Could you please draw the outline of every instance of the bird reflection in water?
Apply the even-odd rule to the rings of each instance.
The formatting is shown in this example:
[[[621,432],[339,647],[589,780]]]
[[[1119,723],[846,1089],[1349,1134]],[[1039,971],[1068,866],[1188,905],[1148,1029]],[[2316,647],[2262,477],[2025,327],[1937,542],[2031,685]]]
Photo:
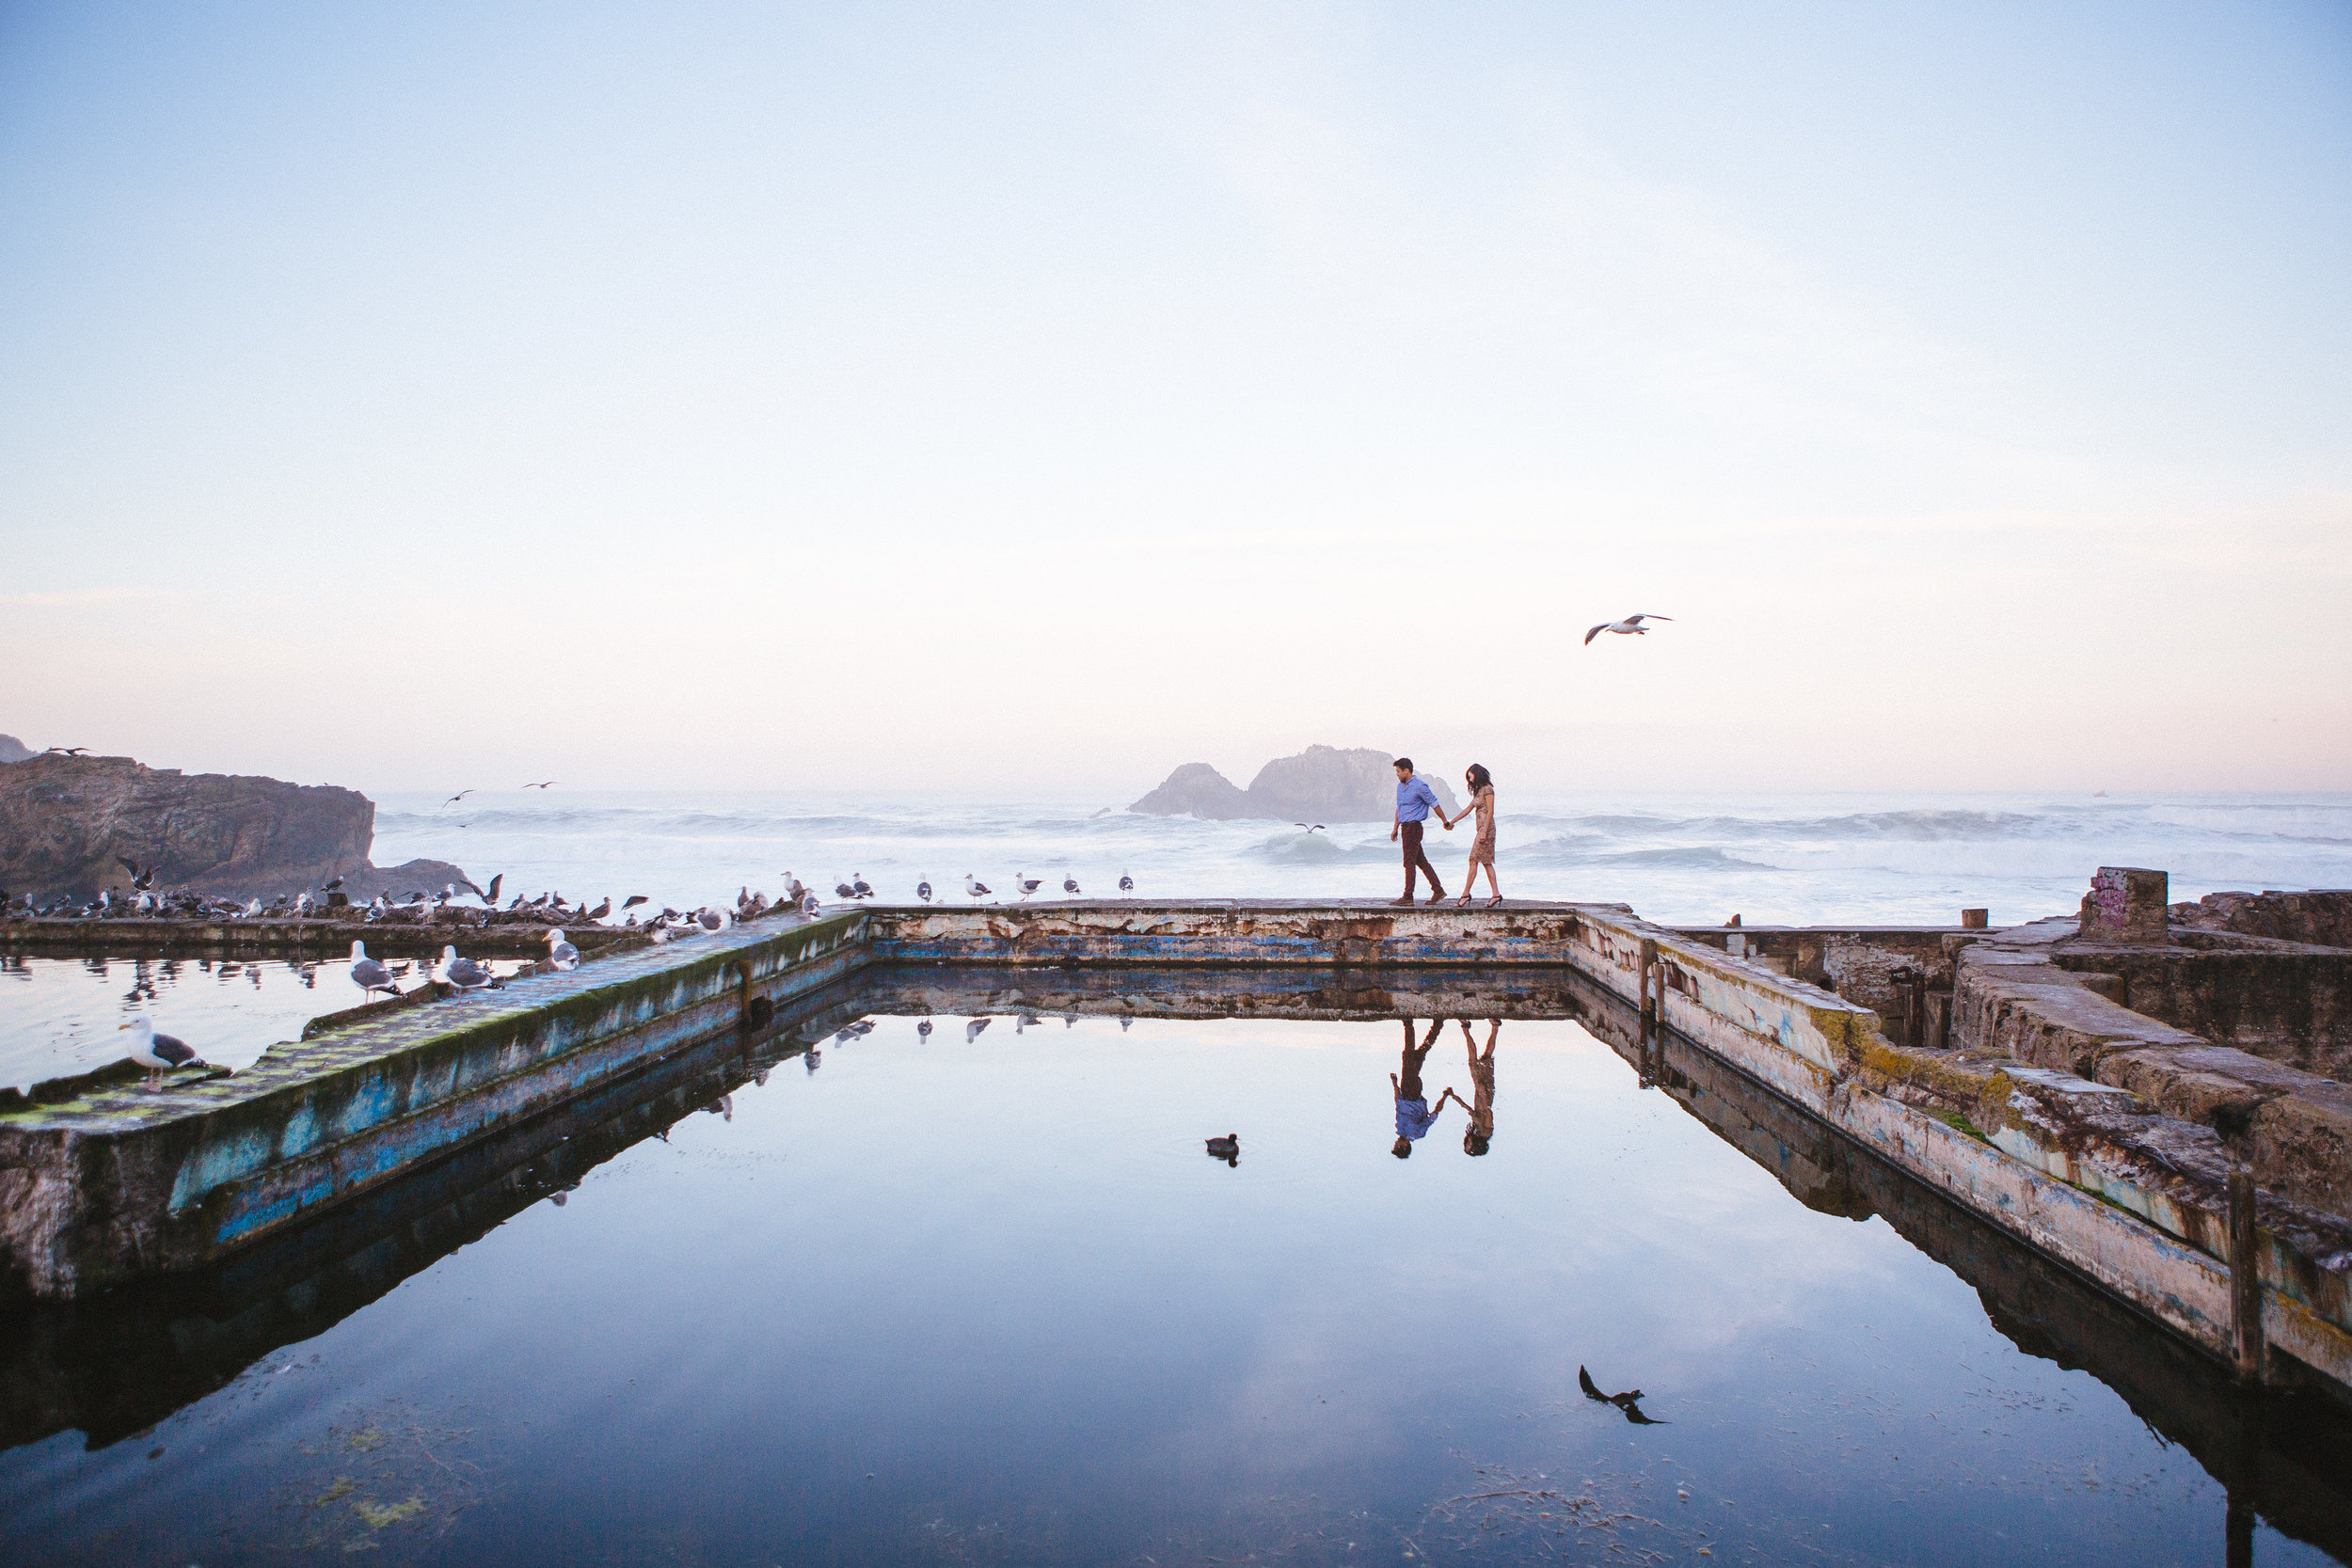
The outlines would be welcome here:
[[[1501,1020],[1487,1020],[1488,1030],[1483,1053],[1479,1051],[1469,1020],[1460,1021],[1468,1059],[1468,1069],[1473,1084],[1473,1101],[1469,1107],[1470,1120],[1462,1141],[1465,1154],[1475,1157],[1487,1154],[1494,1130],[1495,1053]]]
[[[1604,1393],[1593,1381],[1585,1368],[1580,1364],[1579,1375],[1580,1387],[1587,1399],[1617,1407],[1630,1424],[1672,1424],[1646,1416],[1639,1407],[1639,1402],[1643,1397],[1643,1391],[1638,1388],[1616,1394]]]

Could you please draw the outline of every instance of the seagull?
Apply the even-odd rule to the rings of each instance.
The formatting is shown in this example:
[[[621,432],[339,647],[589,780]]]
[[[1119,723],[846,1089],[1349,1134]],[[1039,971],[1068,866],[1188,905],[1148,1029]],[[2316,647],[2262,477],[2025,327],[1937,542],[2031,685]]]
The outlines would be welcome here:
[[[565,939],[567,934],[561,928],[551,928],[548,933],[549,947],[549,961],[558,972],[566,972],[577,968],[580,960],[579,950]]]
[[[624,902],[622,907],[625,911],[650,901],[647,895],[637,895],[628,896]]]
[[[492,978],[491,972],[484,965],[470,958],[460,957],[453,944],[444,947],[441,967],[445,979],[461,991],[485,989]]]
[[[86,747],[54,747],[46,748],[44,754],[56,755],[71,757],[86,754],[89,749]]]
[[[967,873],[964,882],[964,887],[968,896],[976,900],[990,894],[993,890],[986,884],[977,880],[972,874]]]
[[[1016,872],[1015,885],[1024,900],[1035,893],[1041,884],[1041,879],[1025,878],[1025,873]]]
[[[850,882],[838,882],[835,891],[838,898],[845,902],[854,900],[857,895],[854,888]]]
[[[133,1034],[131,1059],[149,1069],[149,1076],[143,1086],[147,1092],[155,1092],[161,1089],[163,1074],[167,1069],[183,1066],[207,1066],[185,1042],[175,1037],[155,1033],[151,1019],[141,1016],[118,1027]]]
[[[1132,895],[1135,890],[1135,883],[1132,876],[1122,873],[1118,885],[1122,895]]]
[[[337,876],[323,884],[319,891],[323,893],[332,893],[339,890],[343,886],[345,879],[342,876]]]
[[[926,1041],[933,1031],[933,1024],[931,1020],[927,1017],[918,1021],[917,1027],[918,1039]]]
[[[1636,613],[1619,622],[1597,626],[1588,630],[1582,641],[1588,645],[1599,634],[1606,632],[1621,635],[1646,635],[1646,629],[1642,623],[1647,620],[1670,621],[1675,618],[1646,613]]]
[[[370,996],[378,990],[398,994],[392,972],[386,964],[368,956],[362,941],[353,941],[351,954],[350,978]]]
[[[1310,832],[1326,830],[1326,824],[1314,824],[1311,825],[1303,822],[1297,822],[1294,824]]]
[[[450,805],[457,803],[467,796],[475,792],[472,788],[458,792],[442,802],[443,809]]]
[[[920,881],[916,890],[918,897],[922,902],[929,904],[933,898],[933,888],[927,879]]]
[[[705,908],[696,912],[692,918],[704,932],[715,933],[723,929],[730,924],[730,917],[722,911]]]
[[[143,869],[130,859],[118,855],[118,862],[133,877],[133,890],[143,892],[152,887],[157,870],[151,865]]]
[[[522,788],[538,789],[543,791],[561,782],[551,780],[539,783],[528,783],[518,786]]]
[[[873,896],[874,889],[863,879],[862,874],[853,874],[851,884],[855,896],[865,898]]]
[[[1637,1408],[1644,1392],[1638,1388],[1616,1394],[1604,1393],[1595,1384],[1584,1368],[1580,1364],[1579,1376],[1580,1387],[1588,1400],[1616,1405],[1630,1424],[1671,1424],[1648,1417]]]
[[[1080,885],[1074,880],[1074,877],[1066,877],[1062,885],[1064,893],[1073,897],[1080,896],[1081,893]]]
[[[966,1030],[967,1044],[972,1043],[989,1025],[992,1020],[986,1016],[968,1021]]]
[[[608,895],[595,909],[586,911],[584,919],[594,922],[600,921],[609,915],[612,910],[612,900]]]

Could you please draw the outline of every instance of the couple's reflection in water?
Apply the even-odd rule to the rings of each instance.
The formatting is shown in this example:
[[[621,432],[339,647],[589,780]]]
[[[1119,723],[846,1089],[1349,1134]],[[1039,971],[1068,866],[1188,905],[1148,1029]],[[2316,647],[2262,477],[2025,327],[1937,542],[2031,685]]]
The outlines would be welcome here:
[[[1450,1085],[1440,1092],[1433,1108],[1422,1082],[1423,1066],[1445,1027],[1445,1020],[1434,1019],[1416,1043],[1415,1022],[1410,1018],[1403,1020],[1404,1046],[1399,1070],[1391,1074],[1395,1108],[1396,1139],[1391,1151],[1400,1160],[1411,1157],[1414,1145],[1427,1135],[1444,1111],[1448,1100],[1463,1106],[1470,1119],[1462,1144],[1465,1154],[1481,1157],[1488,1151],[1494,1132],[1495,1057],[1501,1019],[1488,1019],[1483,1053],[1469,1020],[1459,1020],[1472,1087],[1472,1100],[1465,1101]]]

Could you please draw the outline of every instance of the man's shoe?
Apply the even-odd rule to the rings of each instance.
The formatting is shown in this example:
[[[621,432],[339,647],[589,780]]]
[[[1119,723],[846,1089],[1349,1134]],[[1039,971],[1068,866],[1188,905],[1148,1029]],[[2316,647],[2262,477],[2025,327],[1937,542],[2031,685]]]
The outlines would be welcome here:
[[[1431,907],[1442,903],[1446,895],[1441,888],[1434,893],[1427,902]]]
[[[1410,893],[1398,899],[1390,901],[1390,907],[1410,907],[1416,902]]]

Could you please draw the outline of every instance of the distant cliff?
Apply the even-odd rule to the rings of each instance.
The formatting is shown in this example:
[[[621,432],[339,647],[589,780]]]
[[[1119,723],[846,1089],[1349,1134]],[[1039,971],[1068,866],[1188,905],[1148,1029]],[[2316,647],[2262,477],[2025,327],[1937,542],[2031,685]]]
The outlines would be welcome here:
[[[1212,820],[1266,819],[1327,823],[1391,821],[1394,813],[1396,782],[1390,752],[1365,748],[1343,750],[1318,744],[1298,754],[1267,762],[1246,790],[1238,788],[1205,762],[1180,766],[1163,784],[1127,809],[1138,813],[1166,816],[1190,815]],[[1421,776],[1429,784],[1449,817],[1457,812],[1456,800],[1445,780],[1423,771]]]
[[[345,876],[349,891],[367,896],[400,874],[435,877],[435,889],[457,868],[421,861],[386,874],[370,864],[374,804],[357,791],[331,786],[304,786],[267,778],[202,774],[151,768],[126,757],[40,755],[0,768],[0,886],[16,895],[90,896],[103,887],[125,891],[132,881],[119,858],[156,869],[155,888],[242,896],[314,889],[332,877]]]
[[[28,759],[37,754],[15,736],[0,735],[0,764],[11,764]]]

